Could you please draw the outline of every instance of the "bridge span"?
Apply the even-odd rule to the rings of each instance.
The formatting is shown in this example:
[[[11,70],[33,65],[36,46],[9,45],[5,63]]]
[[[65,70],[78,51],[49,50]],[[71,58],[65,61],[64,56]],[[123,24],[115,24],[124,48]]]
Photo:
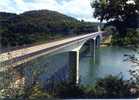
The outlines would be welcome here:
[[[106,33],[102,31],[97,32],[91,33],[90,33],[73,37],[60,40],[52,42],[42,44],[33,46],[31,47],[24,48],[15,50],[14,51],[4,52],[0,54],[0,60],[1,66],[0,71],[6,70],[7,69],[11,67],[15,67],[20,65],[37,58],[43,56],[43,55],[47,55],[49,56],[65,52],[69,52],[70,61],[70,66],[72,70],[73,74],[72,72],[71,75],[70,75],[74,83],[78,84],[79,82],[79,54],[80,50],[85,43],[89,40],[90,40],[90,48],[91,54],[94,58],[95,56],[95,50],[96,46],[98,48],[103,37],[103,33]]]

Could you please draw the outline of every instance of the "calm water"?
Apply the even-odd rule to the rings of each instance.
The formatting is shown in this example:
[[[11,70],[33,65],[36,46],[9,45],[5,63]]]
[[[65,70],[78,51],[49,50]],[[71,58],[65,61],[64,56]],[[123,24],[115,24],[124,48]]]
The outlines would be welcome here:
[[[119,47],[104,47],[96,50],[96,53],[95,64],[93,58],[87,55],[89,55],[89,51],[88,49],[86,53],[84,53],[85,55],[82,55],[83,53],[81,55],[80,60],[80,83],[83,85],[89,85],[94,84],[97,79],[104,77],[111,74],[112,75],[120,75],[118,74],[122,73],[124,79],[129,79],[130,77],[129,70],[135,68],[131,66],[134,64],[123,60],[126,59],[125,54],[135,54],[139,59],[139,54],[136,53],[131,50]],[[19,72],[23,73],[27,81],[26,83],[29,85],[30,85],[35,81],[39,82],[43,86],[48,87],[55,82],[57,83],[62,80],[67,80],[69,77],[69,73],[70,67],[68,66],[69,60],[69,53],[67,52],[68,53],[56,54],[58,55],[49,56],[45,55],[29,62],[20,66],[18,70],[18,72]],[[8,74],[10,78],[11,77],[10,74],[5,73],[5,75],[2,73],[0,73],[0,80],[6,80],[1,83],[0,84],[0,89],[2,89],[5,85],[6,84],[10,82],[4,77],[7,77]]]
[[[125,61],[123,60],[127,58],[123,55],[126,54],[133,54],[131,55],[135,54],[138,58],[139,56],[137,53],[136,53],[128,49],[123,48],[119,47],[102,47],[104,48],[100,48],[96,50],[96,58],[95,63],[93,63],[93,59],[90,57],[83,57],[80,61],[80,74],[81,84],[88,84],[88,85],[93,83],[99,78],[104,77],[110,74],[113,75],[119,75],[120,73],[122,74],[124,79],[128,79],[130,78],[129,69],[134,68],[132,67],[133,63]]]
[[[139,54],[136,53],[131,50],[119,47],[104,47],[96,50],[96,55],[95,64],[93,58],[87,55],[89,55],[89,50],[82,56],[80,58],[80,80],[81,84],[88,85],[93,83],[99,78],[104,77],[110,74],[115,75],[122,73],[124,79],[128,79],[130,78],[129,69],[131,69],[133,64],[123,60],[127,58],[123,55],[126,54],[136,54],[139,58]],[[47,81],[50,80],[56,80],[56,82],[58,82],[57,80],[64,80],[68,78],[69,77],[68,74],[70,67],[68,66],[69,60],[69,53],[67,52],[68,53],[56,54],[58,55],[49,56],[45,55],[30,62],[24,65],[27,67],[23,67],[25,71],[25,75],[28,79],[28,81],[31,81],[32,79],[32,75],[35,75],[40,82],[44,84],[47,84]],[[83,51],[83,48],[82,49]]]

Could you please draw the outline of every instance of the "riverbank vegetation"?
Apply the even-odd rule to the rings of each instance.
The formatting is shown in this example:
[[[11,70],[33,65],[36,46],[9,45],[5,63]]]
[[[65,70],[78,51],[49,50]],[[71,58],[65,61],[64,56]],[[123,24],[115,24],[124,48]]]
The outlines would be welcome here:
[[[138,81],[124,80],[123,80],[122,76],[115,76],[109,75],[104,78],[98,79],[96,83],[95,84],[90,86],[86,86],[71,84],[67,82],[64,81],[56,85],[52,86],[54,88],[49,89],[41,86],[40,84],[36,84],[32,85],[32,87],[26,89],[22,94],[18,95],[18,93],[15,97],[13,96],[12,98],[20,99],[35,100],[42,99],[40,100],[45,100],[46,98],[51,99],[57,98],[62,99],[78,99],[83,98],[81,99],[90,98],[123,98],[138,98],[139,96],[139,86],[135,83]]]
[[[120,35],[119,34],[113,35],[112,40],[112,44],[114,45],[118,44],[120,46],[130,46],[128,47],[132,46],[131,47],[133,46],[138,47],[139,45],[139,32],[134,29],[127,29],[126,35],[124,37],[120,38],[119,39]]]
[[[137,0],[104,0],[94,0],[96,1],[92,2],[92,8],[94,8],[95,9],[94,16],[96,18],[101,22],[105,20],[107,23],[106,22],[105,27],[112,26],[110,27],[114,27],[112,31],[112,45],[127,46],[132,46],[130,45],[138,46],[139,44],[139,30],[138,32],[139,24],[139,8],[138,10],[139,5],[139,1]]]

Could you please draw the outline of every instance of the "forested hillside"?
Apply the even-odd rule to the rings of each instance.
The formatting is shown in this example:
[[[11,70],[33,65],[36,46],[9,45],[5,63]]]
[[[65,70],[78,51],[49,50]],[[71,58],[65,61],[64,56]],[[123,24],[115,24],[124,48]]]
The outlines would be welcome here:
[[[41,41],[46,41],[52,39],[61,37],[66,36],[70,36],[79,34],[84,33],[92,32],[97,31],[97,23],[86,22],[82,20],[83,21],[80,21],[76,19],[65,15],[58,12],[46,10],[37,10],[35,11],[31,11],[25,12],[19,15],[11,13],[0,12],[0,27],[1,41],[2,47],[7,47],[23,45],[30,44]]]

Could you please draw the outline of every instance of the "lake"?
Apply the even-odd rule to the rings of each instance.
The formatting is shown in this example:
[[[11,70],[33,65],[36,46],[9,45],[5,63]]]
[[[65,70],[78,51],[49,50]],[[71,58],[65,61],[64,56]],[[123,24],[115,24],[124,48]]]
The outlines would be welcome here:
[[[133,55],[134,53],[138,58],[139,56],[139,54],[138,54],[131,50],[124,48],[120,47],[116,47],[112,46],[114,47],[103,47],[96,49],[96,54],[95,63],[93,57],[89,56],[89,50],[85,50],[87,51],[83,54],[84,53],[79,54],[81,55],[80,60],[80,67],[79,65],[80,71],[79,69],[80,77],[80,83],[83,85],[89,85],[94,84],[94,82],[98,79],[106,76],[111,74],[112,75],[123,75],[123,78],[126,80],[130,78],[129,70],[135,68],[131,66],[133,65],[133,63],[126,61],[123,60],[126,59],[125,54],[129,54]],[[70,67],[68,66],[69,60],[69,53],[67,52],[65,53],[63,53],[51,56],[45,55],[38,58],[22,65],[23,67],[20,66],[21,70],[18,70],[25,74],[23,75],[26,77],[27,83],[32,83],[32,80],[35,79],[35,81],[39,81],[41,83],[45,85],[47,85],[48,80],[53,80],[54,83],[54,81],[57,83],[59,81],[68,79],[69,75],[69,71]]]
[[[138,54],[135,52],[131,50],[125,48],[119,47],[103,47],[96,50],[96,56],[95,63],[94,63],[92,58],[87,56],[88,57],[83,57],[80,61],[80,74],[81,84],[89,84],[87,85],[94,83],[98,78],[102,78],[106,76],[111,74],[112,75],[122,75],[125,80],[129,79],[130,77],[129,70],[135,68],[131,66],[134,64],[132,63],[127,61],[123,61],[127,58],[123,55],[127,54],[131,54],[131,55],[135,54],[138,58],[139,56],[139,54]]]

